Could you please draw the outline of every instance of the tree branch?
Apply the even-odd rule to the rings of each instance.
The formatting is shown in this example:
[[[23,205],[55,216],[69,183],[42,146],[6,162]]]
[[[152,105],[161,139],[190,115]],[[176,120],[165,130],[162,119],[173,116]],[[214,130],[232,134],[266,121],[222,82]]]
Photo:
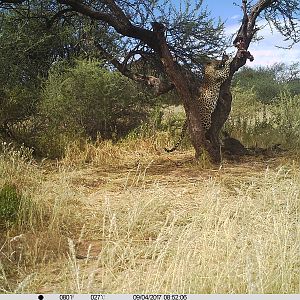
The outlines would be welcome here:
[[[247,50],[254,35],[259,29],[255,28],[256,20],[257,18],[263,10],[267,8],[277,1],[278,0],[259,0],[250,10],[249,14],[248,15],[247,8],[247,0],[242,0],[242,8],[244,16],[236,37],[233,43],[236,47],[237,41],[238,43],[241,39],[244,43],[243,47],[246,51]]]
[[[116,4],[113,0],[104,0],[104,2],[107,6],[110,9],[111,13],[109,13],[98,11],[92,9],[88,6],[75,0],[57,0],[59,3],[70,6],[77,12],[90,17],[94,19],[103,21],[114,28],[117,32],[125,36],[134,38],[142,41],[155,50],[157,49],[157,41],[152,31],[142,28],[136,26],[132,24],[128,18]]]
[[[248,31],[247,29],[248,35],[248,41],[247,49],[254,35],[258,30],[259,29],[255,29],[256,20],[262,11],[269,7],[278,0],[260,0],[253,6],[250,12],[249,18]]]
[[[129,51],[127,55],[125,57],[123,63],[123,68],[126,68],[128,64],[128,61],[133,57],[136,55],[140,55],[141,57],[145,57],[145,55],[151,55],[149,54],[151,53],[140,50],[131,50],[133,51]]]
[[[59,19],[64,16],[65,13],[69,12],[73,12],[73,9],[69,8],[65,8],[67,9],[63,9],[54,14],[50,19],[48,17],[46,21],[47,25],[48,28],[52,27],[53,23],[54,25],[55,20]]]
[[[232,64],[232,74],[238,70],[242,66],[245,64],[248,57],[251,61],[255,58],[247,50],[255,34],[259,29],[255,27],[257,18],[261,13],[264,10],[270,6],[278,0],[260,0],[254,5],[250,8],[250,12],[248,13],[248,0],[242,0],[242,9],[244,14],[241,25],[239,29],[236,37],[233,42],[234,45],[238,50],[236,54],[235,59]]]
[[[159,96],[168,92],[173,89],[175,88],[174,84],[167,82],[165,82],[154,76],[148,76],[133,72],[127,68],[127,64],[121,63],[103,48],[99,43],[95,43],[95,45],[102,55],[108,59],[117,69],[117,70],[125,76],[137,82],[139,82],[145,84],[149,87],[153,88],[155,96]]]

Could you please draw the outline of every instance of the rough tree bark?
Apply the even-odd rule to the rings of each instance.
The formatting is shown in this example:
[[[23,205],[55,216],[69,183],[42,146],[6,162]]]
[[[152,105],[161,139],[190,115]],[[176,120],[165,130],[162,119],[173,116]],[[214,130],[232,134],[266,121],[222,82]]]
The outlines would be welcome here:
[[[218,158],[213,147],[211,147],[211,143],[206,139],[201,120],[201,115],[202,109],[198,98],[200,97],[194,92],[198,90],[198,82],[195,82],[189,78],[188,74],[175,62],[170,51],[163,31],[162,30],[158,30],[154,27],[153,29],[156,34],[159,44],[159,49],[158,53],[165,68],[165,70],[176,89],[178,94],[182,100],[188,121],[192,144],[195,149],[195,157],[199,158],[202,152],[203,147],[209,154],[213,162],[218,162]]]

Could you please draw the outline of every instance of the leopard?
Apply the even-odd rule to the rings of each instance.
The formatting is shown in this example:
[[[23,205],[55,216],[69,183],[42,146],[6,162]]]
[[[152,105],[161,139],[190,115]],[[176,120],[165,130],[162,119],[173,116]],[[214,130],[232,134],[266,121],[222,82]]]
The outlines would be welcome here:
[[[224,54],[222,60],[211,60],[205,64],[204,69],[203,79],[200,85],[199,90],[199,100],[201,107],[201,120],[202,126],[206,134],[211,126],[211,116],[217,105],[218,100],[220,92],[221,85],[227,80],[230,75],[230,69],[231,63],[234,58]],[[165,148],[165,152],[173,152],[178,148],[184,137],[188,127],[188,120],[186,119],[182,128],[181,132],[180,137],[177,143],[170,149]]]
[[[211,116],[216,107],[220,92],[221,85],[227,80],[230,75],[230,67],[234,57],[230,58],[224,55],[222,60],[213,60],[207,63],[204,69],[204,76],[199,89],[199,100],[201,105],[202,111],[201,116],[201,120],[203,128],[206,132],[211,126]]]

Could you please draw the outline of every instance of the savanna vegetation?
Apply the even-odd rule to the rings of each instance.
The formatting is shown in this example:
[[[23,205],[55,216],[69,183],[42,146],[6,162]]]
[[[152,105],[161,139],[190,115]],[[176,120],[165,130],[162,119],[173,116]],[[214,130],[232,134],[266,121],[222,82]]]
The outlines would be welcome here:
[[[164,147],[174,146],[179,137],[187,114],[192,119],[194,98],[177,84],[191,80],[190,88],[195,87],[190,71],[201,78],[203,67],[207,61],[218,56],[230,43],[223,34],[223,24],[212,19],[200,3],[185,10],[170,6],[166,14],[166,2],[138,1],[129,6],[127,1],[44,1],[0,0],[0,258],[0,293],[299,293],[300,231],[300,161],[299,157],[300,135],[300,64],[287,65],[282,63],[267,67],[251,68],[247,66],[236,72],[247,61],[246,52],[254,35],[256,17],[253,7],[258,7],[283,35],[289,35],[291,42],[298,42],[296,16],[299,11],[298,1],[259,1],[255,4],[242,1],[242,8],[249,16],[248,21],[242,20],[238,36],[245,38],[245,49],[238,48],[230,79],[222,87],[215,117],[222,116],[222,125],[213,118],[214,134],[221,134],[222,164],[215,164],[201,132],[201,145],[206,151],[195,161],[195,133],[202,126],[193,124],[175,153],[165,153]],[[165,41],[159,37],[160,47],[168,44],[171,55],[176,58],[180,70],[178,79],[173,77],[172,65],[164,66],[164,60],[170,57],[141,35],[155,32],[157,24],[165,24],[168,29]],[[225,148],[225,140],[229,136],[241,142],[246,152],[240,155]],[[120,13],[119,6],[125,13],[134,29],[143,28],[140,32],[124,32],[124,14],[115,25],[114,17]],[[182,97],[186,92],[191,97],[182,106]],[[141,38],[134,41],[128,38],[134,34]],[[242,27],[246,24],[250,25],[248,33]],[[286,23],[279,22],[281,13]],[[233,100],[227,95],[230,88]],[[187,44],[185,50],[178,46]],[[232,113],[227,113],[228,103]]]

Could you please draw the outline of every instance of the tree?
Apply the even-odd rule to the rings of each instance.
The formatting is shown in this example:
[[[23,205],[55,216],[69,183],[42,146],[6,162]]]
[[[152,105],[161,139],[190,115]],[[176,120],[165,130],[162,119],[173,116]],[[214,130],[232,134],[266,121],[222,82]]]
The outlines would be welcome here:
[[[121,0],[84,1],[76,0],[59,0],[50,2],[56,10],[55,15],[65,15],[65,11],[78,13],[88,17],[96,22],[100,27],[107,26],[107,30],[122,37],[122,46],[117,48],[117,52],[96,40],[95,43],[101,53],[109,57],[111,61],[118,70],[126,76],[137,81],[141,81],[154,88],[157,94],[161,94],[175,88],[183,103],[188,120],[191,140],[198,158],[204,147],[212,161],[219,164],[220,160],[219,133],[230,112],[232,98],[230,88],[233,74],[246,63],[247,58],[251,57],[247,49],[260,28],[255,25],[262,16],[285,36],[295,42],[299,42],[299,25],[296,21],[300,6],[299,1],[295,0],[259,0],[254,3],[243,0],[241,5],[244,15],[240,28],[233,43],[237,48],[237,52],[231,64],[230,77],[222,84],[217,106],[212,115],[212,126],[206,133],[201,122],[202,109],[198,100],[200,92],[201,72],[206,56],[218,53],[224,44],[221,35],[222,25],[214,27],[212,21],[207,19],[207,13],[198,14],[202,1],[197,2],[197,4],[187,3],[187,8],[177,10],[169,0],[162,1],[142,0],[131,1]],[[153,62],[158,75],[154,76],[137,73],[130,70],[130,61],[138,55],[143,59]],[[1,0],[0,4],[16,7],[27,2],[26,0]],[[205,22],[206,31],[202,29]],[[199,48],[204,51],[199,53]]]
[[[0,103],[0,136],[4,139],[19,144],[23,144],[29,147],[33,146],[33,138],[40,130],[41,122],[37,122],[38,106],[41,100],[43,86],[51,67],[62,59],[66,64],[73,64],[74,57],[90,55],[89,45],[83,42],[82,36],[92,33],[96,36],[102,35],[104,40],[103,32],[96,31],[88,17],[79,17],[67,9],[57,12],[55,7],[51,7],[50,1],[29,1],[26,6],[12,6],[6,3],[6,9],[0,9]],[[72,16],[72,23],[67,21]]]
[[[36,106],[39,100],[39,93],[42,79],[46,77],[49,69],[54,61],[60,56],[64,56],[64,42],[66,39],[67,28],[63,31],[56,26],[46,29],[45,24],[38,18],[25,18],[13,11],[6,12],[0,11],[1,24],[0,31],[0,79],[1,83],[0,90],[0,99],[1,103],[0,118],[0,135],[11,138],[15,140],[19,140],[15,134],[20,125],[31,117],[36,111]],[[26,144],[26,141],[22,138],[22,142]],[[68,39],[69,44],[71,39]]]

